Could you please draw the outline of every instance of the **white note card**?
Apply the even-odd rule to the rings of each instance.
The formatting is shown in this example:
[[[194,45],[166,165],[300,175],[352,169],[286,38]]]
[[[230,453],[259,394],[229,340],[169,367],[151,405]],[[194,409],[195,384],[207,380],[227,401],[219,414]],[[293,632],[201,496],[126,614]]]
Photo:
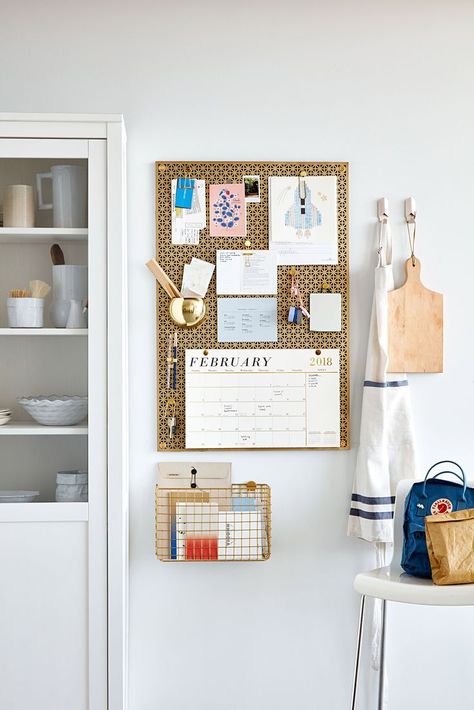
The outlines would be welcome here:
[[[338,349],[321,349],[318,354],[312,349],[293,350],[273,349],[217,349],[208,351],[204,354],[202,350],[186,350],[185,358],[186,448],[196,449],[219,448],[225,449],[242,448],[312,448],[340,446],[340,369]]]
[[[216,290],[218,295],[272,295],[277,294],[277,261],[276,254],[268,250],[217,250],[217,273]]]
[[[199,245],[200,230],[206,227],[206,210],[205,187],[205,180],[194,180],[193,194],[191,208],[176,208],[176,197],[177,179],[171,181],[172,236],[172,244],[177,245]]]
[[[320,332],[341,332],[341,294],[335,293],[318,293],[310,295],[310,330]]]
[[[214,264],[193,257],[190,264],[185,264],[183,270],[183,275],[181,293],[184,298],[205,297],[215,268]]]

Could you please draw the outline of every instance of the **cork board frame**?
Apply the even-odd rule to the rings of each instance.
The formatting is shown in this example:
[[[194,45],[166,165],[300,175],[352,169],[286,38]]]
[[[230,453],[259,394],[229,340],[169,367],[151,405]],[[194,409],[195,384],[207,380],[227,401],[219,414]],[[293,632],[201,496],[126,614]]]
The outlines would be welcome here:
[[[310,332],[307,319],[299,326],[288,324],[287,319],[290,302],[289,290],[290,284],[289,266],[278,266],[278,343],[221,343],[217,342],[217,300],[214,274],[206,297],[207,317],[199,326],[178,332],[178,355],[176,405],[177,431],[173,439],[168,436],[166,405],[168,397],[166,385],[166,363],[168,336],[176,330],[168,312],[168,297],[158,283],[156,289],[157,392],[157,447],[159,451],[190,451],[185,446],[185,349],[279,349],[338,348],[340,353],[340,449],[350,449],[349,299],[349,164],[345,162],[285,162],[157,161],[155,165],[156,213],[156,258],[169,277],[180,289],[184,264],[194,257],[215,263],[217,249],[245,249],[245,239],[250,239],[251,249],[267,249],[269,244],[268,178],[272,176],[299,176],[303,171],[309,176],[327,175],[337,177],[338,265],[297,266],[299,283],[306,305],[309,306],[309,294],[321,291],[322,283],[327,282],[333,292],[341,294],[342,308],[342,327],[340,332]],[[247,237],[210,237],[209,232],[209,184],[240,183],[244,175],[260,175],[260,203],[246,203]],[[171,237],[171,180],[185,175],[206,181],[206,199],[207,227],[201,231],[199,245],[173,245]],[[300,450],[324,450],[324,447],[304,448]]]

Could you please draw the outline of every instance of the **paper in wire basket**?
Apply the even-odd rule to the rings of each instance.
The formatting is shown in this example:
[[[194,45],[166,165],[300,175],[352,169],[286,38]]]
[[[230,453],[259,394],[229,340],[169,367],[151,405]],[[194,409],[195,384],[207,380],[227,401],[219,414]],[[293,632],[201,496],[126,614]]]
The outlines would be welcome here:
[[[269,485],[250,482],[246,484],[233,484],[227,488],[188,489],[156,487],[156,557],[162,561],[193,562],[214,561],[263,561],[269,559],[271,544],[271,508],[270,489]]]

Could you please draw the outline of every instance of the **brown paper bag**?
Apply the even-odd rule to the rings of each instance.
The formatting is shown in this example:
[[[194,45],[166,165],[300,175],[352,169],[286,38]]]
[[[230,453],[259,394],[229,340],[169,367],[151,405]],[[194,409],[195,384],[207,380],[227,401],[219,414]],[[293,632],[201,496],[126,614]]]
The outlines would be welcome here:
[[[474,583],[474,508],[455,512],[432,515],[425,518],[427,548],[431,566],[433,583],[440,585]]]

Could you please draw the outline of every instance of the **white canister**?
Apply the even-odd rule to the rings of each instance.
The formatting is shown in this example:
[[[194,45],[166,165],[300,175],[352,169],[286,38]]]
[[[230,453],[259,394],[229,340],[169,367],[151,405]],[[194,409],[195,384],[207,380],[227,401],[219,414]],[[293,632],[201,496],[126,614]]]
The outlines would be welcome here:
[[[88,498],[88,473],[83,471],[73,470],[69,471],[61,471],[56,474],[56,502],[87,502]]]
[[[53,296],[53,300],[64,301],[78,300],[83,301],[87,301],[87,290],[88,286],[87,281],[88,267],[81,265],[52,265]]]
[[[29,228],[34,227],[34,221],[35,223],[33,188],[29,185],[18,184],[20,185],[10,185],[5,188],[3,207],[3,227],[20,227]]]
[[[38,208],[42,210],[53,209],[53,227],[78,228],[87,227],[87,172],[85,167],[77,165],[54,165],[50,172],[42,173],[36,175],[38,199]],[[52,179],[52,203],[45,203],[43,199],[42,184],[43,179]]]
[[[43,328],[44,298],[13,298],[9,297],[7,300],[8,320],[9,327],[14,328]]]

